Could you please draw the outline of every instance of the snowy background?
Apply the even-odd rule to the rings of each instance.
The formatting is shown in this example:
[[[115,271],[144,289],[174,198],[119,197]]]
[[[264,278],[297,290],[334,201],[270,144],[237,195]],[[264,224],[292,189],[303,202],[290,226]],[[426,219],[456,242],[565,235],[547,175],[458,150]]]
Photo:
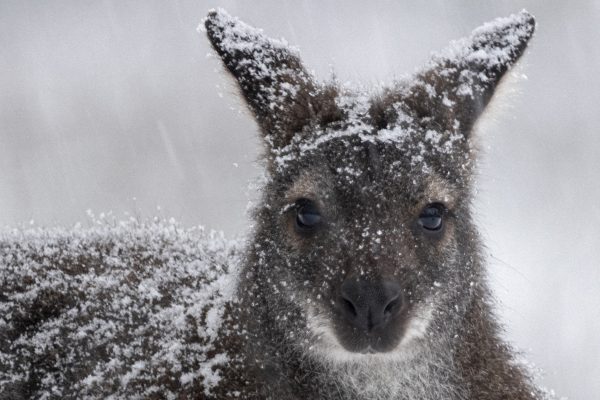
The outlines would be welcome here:
[[[86,210],[111,211],[118,216],[126,212],[142,217],[173,216],[187,226],[202,224],[233,235],[248,228],[247,204],[257,196],[248,186],[262,174],[256,163],[260,149],[255,126],[236,97],[234,88],[215,59],[207,59],[208,41],[195,30],[208,8],[221,6],[274,37],[284,37],[300,48],[305,62],[322,79],[327,79],[333,70],[340,81],[381,82],[409,73],[427,60],[429,53],[466,34],[483,22],[527,8],[538,18],[538,31],[520,69],[528,78],[509,88],[492,123],[484,124],[480,139],[484,150],[476,204],[478,220],[491,256],[490,268],[508,338],[528,353],[528,358],[544,371],[544,383],[560,395],[579,400],[597,399],[600,388],[600,199],[600,1],[506,1],[500,2],[446,1],[257,1],[58,1],[48,2],[0,0],[0,227],[32,222],[38,226],[67,225],[86,220]]]

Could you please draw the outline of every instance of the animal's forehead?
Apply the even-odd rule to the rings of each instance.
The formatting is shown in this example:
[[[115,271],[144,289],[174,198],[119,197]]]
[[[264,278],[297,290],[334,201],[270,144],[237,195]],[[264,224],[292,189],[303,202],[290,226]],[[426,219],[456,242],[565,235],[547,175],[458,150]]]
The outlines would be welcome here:
[[[290,202],[302,197],[317,198],[329,197],[329,195],[340,196],[345,199],[368,201],[402,202],[424,200],[449,201],[457,196],[458,187],[454,181],[439,173],[433,168],[424,168],[424,164],[413,165],[412,159],[406,157],[402,149],[389,143],[363,142],[356,138],[352,140],[332,140],[311,156],[307,156],[297,164],[286,193],[286,197]]]
[[[417,158],[410,150],[392,143],[364,142],[357,138],[349,139],[332,140],[321,146],[318,151],[309,153],[292,163],[285,173],[288,188],[294,187],[287,199],[294,201],[293,197],[318,197],[332,195],[364,201],[386,199],[391,202],[400,201],[415,201],[426,196],[431,196],[432,200],[443,201],[445,196],[434,196],[432,192],[441,193],[440,188],[447,187],[461,188],[463,178],[452,164],[452,159],[442,160],[423,157]]]
[[[465,136],[460,130],[459,124],[446,128],[438,127],[430,117],[420,117],[411,112],[403,101],[399,100],[385,104],[384,119],[375,110],[377,105],[369,95],[361,94],[336,96],[336,104],[341,111],[341,118],[325,126],[316,125],[308,126],[301,132],[294,136],[292,142],[282,148],[273,149],[275,166],[280,170],[284,170],[290,165],[320,156],[328,157],[332,168],[351,171],[358,167],[374,166],[378,163],[398,166],[403,165],[405,169],[427,169],[446,158],[452,158],[457,154],[465,151]],[[372,155],[365,159],[364,154]]]

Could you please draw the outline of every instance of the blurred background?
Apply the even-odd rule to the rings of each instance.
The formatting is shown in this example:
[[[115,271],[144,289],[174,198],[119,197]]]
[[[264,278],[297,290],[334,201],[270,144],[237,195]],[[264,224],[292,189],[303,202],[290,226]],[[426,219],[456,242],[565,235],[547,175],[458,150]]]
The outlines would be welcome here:
[[[203,0],[155,1],[41,1],[0,0],[0,225],[67,225],[86,220],[86,211],[111,212],[119,218],[127,213],[144,218],[156,216],[174,217],[187,227],[200,224],[237,236],[248,229],[247,203],[256,200],[255,185],[262,173],[258,163],[260,148],[255,125],[236,96],[236,90],[216,59],[207,58],[210,49],[206,39],[195,30],[209,8],[220,6],[275,37],[283,37],[300,48],[305,62],[321,80],[330,78],[333,71],[340,81],[385,82],[411,72],[451,40],[467,35],[483,22],[527,8],[538,18],[538,31],[516,75],[527,75],[497,100],[499,112],[481,126],[480,139],[483,152],[476,203],[477,218],[489,250],[491,279],[499,299],[500,316],[506,323],[506,335],[543,374],[543,383],[561,396],[582,400],[597,399],[600,392],[600,187],[600,1],[391,1],[211,1]]]

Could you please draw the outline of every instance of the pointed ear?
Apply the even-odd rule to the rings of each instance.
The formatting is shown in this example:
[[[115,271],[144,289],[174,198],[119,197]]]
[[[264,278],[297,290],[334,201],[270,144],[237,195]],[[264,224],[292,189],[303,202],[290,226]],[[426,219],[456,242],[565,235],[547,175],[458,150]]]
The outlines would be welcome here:
[[[441,128],[451,131],[459,131],[466,135],[470,134],[473,126],[489,102],[497,86],[504,75],[517,61],[523,53],[535,29],[535,18],[525,10],[509,17],[496,19],[474,30],[470,37],[451,43],[450,47],[440,54],[435,56],[422,72],[418,73],[415,79],[407,89],[405,103],[422,118],[429,118]]]
[[[315,84],[312,77],[303,67],[296,50],[287,45],[284,41],[274,40],[263,35],[261,30],[252,27],[229,15],[222,9],[210,11],[205,21],[206,32],[213,47],[223,61],[225,66],[237,81],[243,95],[259,124],[271,149],[281,148],[290,143],[293,137],[322,113],[324,109],[333,104],[318,100],[327,91]],[[325,96],[333,101],[333,96]]]

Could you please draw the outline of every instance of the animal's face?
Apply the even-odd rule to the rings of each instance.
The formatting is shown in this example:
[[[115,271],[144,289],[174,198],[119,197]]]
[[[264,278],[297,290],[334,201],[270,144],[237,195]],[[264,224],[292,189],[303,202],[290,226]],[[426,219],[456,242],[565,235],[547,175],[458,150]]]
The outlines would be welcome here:
[[[257,292],[268,305],[272,321],[291,343],[340,359],[378,354],[402,354],[405,345],[428,335],[449,335],[453,320],[460,318],[480,277],[475,230],[468,210],[473,153],[469,134],[505,71],[518,59],[533,31],[533,19],[525,12],[477,29],[470,38],[455,44],[451,51],[436,57],[421,73],[375,95],[318,84],[302,66],[295,51],[280,42],[266,38],[259,32],[220,11],[210,14],[205,24],[213,45],[238,83],[265,136],[271,178],[265,189],[263,207],[259,206],[255,272]]]
[[[459,256],[459,248],[472,233],[468,211],[467,173],[459,168],[469,169],[469,157],[453,157],[439,164],[437,150],[416,136],[407,136],[403,142],[381,140],[382,132],[366,122],[365,137],[345,136],[347,121],[342,120],[339,130],[329,131],[338,138],[326,141],[316,148],[302,151],[273,172],[273,182],[265,201],[263,226],[277,251],[271,254],[265,266],[281,298],[275,301],[297,307],[306,328],[314,334],[309,340],[320,348],[341,355],[346,352],[365,353],[389,352],[399,348],[400,343],[423,335],[436,308],[446,308],[453,297],[445,294],[449,290],[463,290],[469,282],[464,275],[474,275],[471,264]],[[452,145],[461,154],[469,154],[463,141],[457,139]],[[396,128],[406,132],[407,126]],[[370,121],[367,114],[362,121]]]

